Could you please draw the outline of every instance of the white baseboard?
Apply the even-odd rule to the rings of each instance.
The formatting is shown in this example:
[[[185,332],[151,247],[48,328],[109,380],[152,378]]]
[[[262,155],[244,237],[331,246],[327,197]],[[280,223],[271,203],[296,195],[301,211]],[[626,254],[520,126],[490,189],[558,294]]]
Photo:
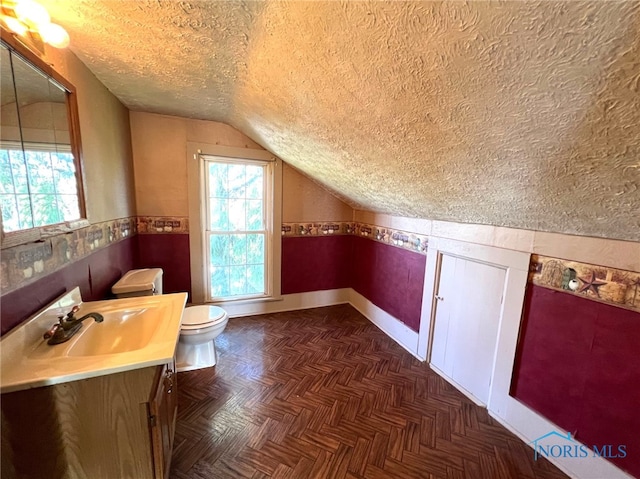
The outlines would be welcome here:
[[[362,314],[406,350],[415,357],[420,359],[417,353],[418,349],[418,333],[412,330],[403,323],[377,306],[353,289],[349,288],[350,298],[349,303]]]
[[[612,463],[601,457],[592,455],[584,458],[552,457],[547,460],[571,478],[578,479],[635,479]],[[531,424],[527,425],[527,429],[537,428],[538,432],[534,433],[524,434],[511,423],[489,410],[489,415],[503,426],[521,439],[527,446],[531,447],[531,455],[533,455],[533,447],[532,442],[537,438],[551,431],[564,431],[548,420],[533,411],[529,409],[529,418],[535,417]],[[575,443],[579,445],[584,445],[579,441],[574,439]],[[522,407],[527,408],[523,404]]]
[[[488,412],[494,419],[518,437],[527,445],[532,448],[531,454],[534,455],[532,442],[547,433],[554,431],[565,433],[567,432],[528,407],[513,397],[509,396],[506,411],[501,415],[489,408]],[[611,462],[601,457],[592,454],[584,458],[558,457],[551,457],[547,459],[571,478],[580,479],[633,479],[633,477],[623,471]],[[574,442],[579,445],[584,445],[574,438]],[[591,450],[591,446],[585,445]]]
[[[279,299],[259,301],[231,303],[217,303],[226,310],[230,318],[264,314],[322,307],[339,304],[349,303],[350,288],[328,290],[282,295]]]

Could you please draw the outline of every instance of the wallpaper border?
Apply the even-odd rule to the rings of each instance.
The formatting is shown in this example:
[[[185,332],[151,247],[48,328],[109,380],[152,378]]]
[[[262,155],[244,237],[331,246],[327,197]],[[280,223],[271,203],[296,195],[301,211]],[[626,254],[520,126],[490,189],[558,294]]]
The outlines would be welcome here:
[[[529,282],[536,285],[600,302],[640,312],[640,273],[556,258],[532,254],[530,263]]]
[[[137,234],[137,226],[136,217],[126,217],[92,224],[83,228],[53,236],[40,241],[29,243],[8,248],[1,251],[1,263],[2,267],[1,284],[3,295],[28,285],[45,276],[54,272],[103,248]]]
[[[282,223],[282,237],[318,236],[339,235],[351,235],[367,237],[372,240],[421,254],[426,255],[428,247],[428,237],[425,235],[421,235],[404,231],[375,225],[366,223],[354,222],[296,222],[294,223]]]

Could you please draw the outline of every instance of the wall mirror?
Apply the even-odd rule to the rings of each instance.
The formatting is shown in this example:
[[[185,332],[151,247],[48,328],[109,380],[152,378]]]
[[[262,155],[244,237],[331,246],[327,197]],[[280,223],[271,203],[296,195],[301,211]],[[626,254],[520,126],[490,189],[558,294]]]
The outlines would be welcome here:
[[[74,87],[47,64],[24,47],[9,33],[2,30],[0,49],[0,206],[2,213],[2,248],[31,241],[69,229],[86,217],[85,213],[81,175],[81,151],[77,105]]]

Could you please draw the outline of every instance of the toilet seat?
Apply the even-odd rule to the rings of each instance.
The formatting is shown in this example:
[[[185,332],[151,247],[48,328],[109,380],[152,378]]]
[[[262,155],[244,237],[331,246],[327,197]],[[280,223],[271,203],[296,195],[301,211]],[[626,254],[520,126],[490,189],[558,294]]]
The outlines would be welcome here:
[[[216,306],[201,305],[199,306],[193,306],[185,308],[183,315],[183,321],[180,329],[182,334],[192,335],[193,334],[198,334],[226,320],[227,312],[221,308]]]

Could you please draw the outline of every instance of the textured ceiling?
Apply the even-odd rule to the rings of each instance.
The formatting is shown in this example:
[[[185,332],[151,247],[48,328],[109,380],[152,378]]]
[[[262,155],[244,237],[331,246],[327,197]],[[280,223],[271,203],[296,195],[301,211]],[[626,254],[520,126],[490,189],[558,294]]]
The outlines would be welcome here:
[[[547,1],[489,2],[300,2],[151,1],[42,1],[71,34],[72,49],[129,109],[220,121],[231,124],[356,207],[399,215],[635,240],[640,236],[640,2],[551,2]]]

